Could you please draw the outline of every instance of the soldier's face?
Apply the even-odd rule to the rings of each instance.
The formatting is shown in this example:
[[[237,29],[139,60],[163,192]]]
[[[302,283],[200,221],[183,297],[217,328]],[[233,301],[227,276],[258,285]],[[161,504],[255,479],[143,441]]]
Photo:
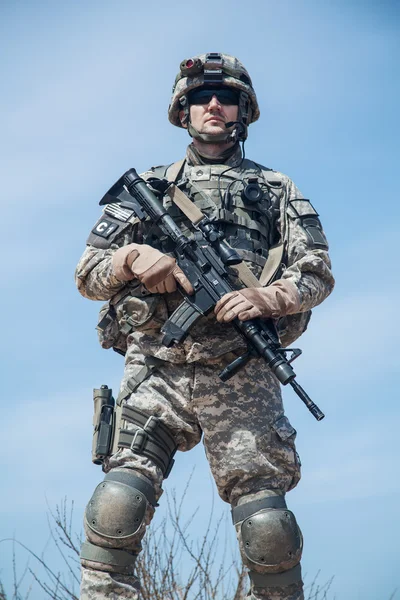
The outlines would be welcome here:
[[[192,126],[201,133],[215,135],[226,132],[225,123],[232,121],[236,121],[238,116],[238,105],[223,104],[219,101],[217,96],[213,95],[209,102],[202,104],[190,104],[190,118]]]

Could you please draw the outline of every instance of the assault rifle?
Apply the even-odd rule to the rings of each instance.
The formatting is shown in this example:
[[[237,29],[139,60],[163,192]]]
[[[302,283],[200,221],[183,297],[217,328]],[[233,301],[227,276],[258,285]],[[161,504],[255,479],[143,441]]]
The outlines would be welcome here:
[[[224,241],[224,234],[219,229],[215,221],[205,216],[193,225],[201,235],[199,240],[190,239],[184,235],[165,208],[159,198],[165,193],[171,184],[165,180],[154,178],[144,181],[134,169],[129,169],[112,187],[99,204],[103,204],[119,202],[122,208],[132,209],[141,222],[148,218],[173,242],[175,256],[177,263],[191,283],[195,294],[185,296],[182,302],[166,322],[161,330],[164,335],[162,343],[168,347],[180,342],[186,337],[191,327],[200,317],[209,313],[224,295],[237,289],[231,282],[232,270],[229,268],[242,262],[236,251]],[[324,418],[324,414],[295,380],[296,375],[290,363],[302,353],[300,349],[285,349],[281,347],[275,325],[271,319],[252,319],[244,322],[236,318],[230,323],[245,338],[248,347],[247,352],[230,363],[219,375],[222,381],[228,380],[253,357],[262,357],[283,386],[290,385],[318,421]]]

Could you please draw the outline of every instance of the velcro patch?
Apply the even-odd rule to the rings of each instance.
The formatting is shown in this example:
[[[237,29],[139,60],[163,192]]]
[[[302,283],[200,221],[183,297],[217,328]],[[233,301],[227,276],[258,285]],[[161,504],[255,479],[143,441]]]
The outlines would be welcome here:
[[[326,250],[329,248],[327,240],[323,232],[321,224],[317,217],[308,217],[302,219],[302,225],[307,234],[308,238],[311,243],[311,247]]]
[[[108,239],[112,233],[117,230],[119,225],[110,220],[103,218],[97,223],[92,231],[96,235]]]
[[[123,208],[117,203],[113,204],[107,204],[104,209],[104,213],[109,215],[119,220],[124,222],[128,221],[131,217],[135,215],[134,211],[129,209]]]
[[[289,201],[290,208],[292,208],[296,215],[296,217],[315,216],[319,216],[318,213],[314,208],[311,203],[308,199],[297,198]]]
[[[281,188],[283,185],[283,183],[281,179],[279,179],[276,175],[275,177],[268,175],[268,177],[266,177],[268,185],[273,186],[271,187]]]

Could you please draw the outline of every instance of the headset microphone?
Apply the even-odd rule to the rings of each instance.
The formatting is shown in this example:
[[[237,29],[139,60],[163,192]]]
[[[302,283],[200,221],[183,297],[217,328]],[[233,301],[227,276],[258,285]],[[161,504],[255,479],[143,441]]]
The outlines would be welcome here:
[[[239,141],[244,141],[246,138],[246,128],[244,124],[240,121],[232,121],[225,123],[225,127],[228,129],[235,125],[237,126],[235,131],[233,132],[232,137],[236,139],[236,136]]]

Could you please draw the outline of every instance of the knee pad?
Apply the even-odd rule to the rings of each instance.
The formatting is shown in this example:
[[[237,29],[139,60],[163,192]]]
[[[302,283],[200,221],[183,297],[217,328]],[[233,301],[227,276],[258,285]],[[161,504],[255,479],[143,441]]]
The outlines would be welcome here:
[[[154,489],[151,484],[136,475],[134,471],[127,470],[108,473],[103,482],[98,485],[86,508],[84,516],[88,541],[83,544],[81,554],[82,564],[100,570],[128,573],[132,570],[136,555],[133,551],[126,551],[125,548],[132,548],[134,537],[139,531],[144,521],[148,505],[157,506]]]
[[[288,510],[283,496],[269,496],[239,506],[233,510],[233,515],[235,524],[240,522],[239,537],[241,541],[244,561],[251,570],[260,573],[280,573],[292,569],[300,562],[303,543],[301,531],[292,512]]]
[[[143,479],[138,477],[133,471],[128,470],[108,473],[103,482],[98,485],[86,508],[85,515],[85,521],[88,529],[98,536],[111,540],[128,540],[136,534],[144,520],[147,503],[157,506],[153,487]]]

